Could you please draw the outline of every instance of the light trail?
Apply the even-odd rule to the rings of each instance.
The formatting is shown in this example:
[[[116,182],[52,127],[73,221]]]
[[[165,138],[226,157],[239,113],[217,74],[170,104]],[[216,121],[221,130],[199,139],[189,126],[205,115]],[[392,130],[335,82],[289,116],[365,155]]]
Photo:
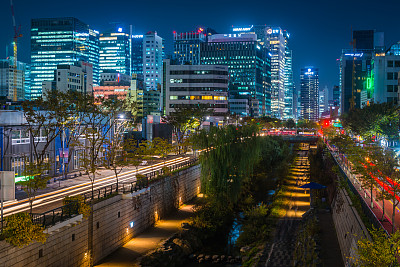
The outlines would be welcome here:
[[[91,191],[91,182],[87,182],[79,184],[36,196],[33,207],[34,209],[62,201],[65,196],[71,196],[83,194]],[[4,214],[5,216],[20,212],[26,211],[30,209],[29,201],[30,200],[26,198],[21,200],[4,205]],[[94,186],[94,190],[96,190],[116,183],[115,175],[111,175],[106,177],[95,180]],[[134,182],[136,177],[136,170],[132,170],[120,174],[118,179],[119,183],[130,182]],[[160,170],[164,165],[164,161],[159,163],[155,164],[138,169],[137,174],[144,174]],[[185,158],[179,157],[165,162],[165,166],[172,166],[176,164],[183,163],[188,161],[192,158]]]

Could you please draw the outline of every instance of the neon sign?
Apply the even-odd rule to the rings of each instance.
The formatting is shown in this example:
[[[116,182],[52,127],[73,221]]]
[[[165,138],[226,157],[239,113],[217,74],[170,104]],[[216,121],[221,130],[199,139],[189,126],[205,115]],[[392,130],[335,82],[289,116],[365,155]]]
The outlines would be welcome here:
[[[362,57],[363,55],[363,53],[348,53],[346,54],[345,55],[345,56],[358,57]]]
[[[249,31],[253,28],[253,24],[251,27],[237,27],[232,29],[232,31],[237,32]]]
[[[307,72],[305,72],[305,75],[314,75],[314,73],[311,68],[308,68]]]

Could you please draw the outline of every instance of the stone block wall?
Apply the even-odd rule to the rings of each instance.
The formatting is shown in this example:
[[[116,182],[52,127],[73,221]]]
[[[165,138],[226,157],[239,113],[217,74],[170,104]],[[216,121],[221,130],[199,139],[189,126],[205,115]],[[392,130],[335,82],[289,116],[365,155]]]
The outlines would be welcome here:
[[[94,212],[93,228],[94,262],[96,263],[126,243],[132,238],[145,230],[180,205],[195,197],[200,192],[200,164],[179,172],[172,176],[161,179],[150,184],[149,188],[140,193],[129,197],[118,195],[95,204],[93,208]],[[83,220],[80,224],[67,226],[50,234],[45,244],[33,243],[22,248],[15,248],[4,241],[0,241],[0,266],[19,266],[23,267],[34,266],[87,266],[88,262],[87,248],[88,242],[88,220]]]
[[[355,256],[355,250],[357,247],[357,241],[362,238],[370,238],[367,230],[352,202],[345,189],[338,189],[337,194],[332,204],[332,215],[340,247],[342,254],[343,262],[348,266],[352,262],[351,257]]]

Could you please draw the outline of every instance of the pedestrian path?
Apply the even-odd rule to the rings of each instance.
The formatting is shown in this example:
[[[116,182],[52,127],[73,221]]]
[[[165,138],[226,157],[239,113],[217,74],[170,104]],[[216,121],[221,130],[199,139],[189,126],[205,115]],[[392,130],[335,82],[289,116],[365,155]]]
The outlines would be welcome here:
[[[293,266],[293,257],[295,237],[295,231],[302,218],[303,214],[309,210],[310,206],[310,196],[308,190],[301,189],[300,186],[308,182],[309,163],[308,160],[308,146],[305,144],[301,144],[304,148],[298,152],[298,156],[290,169],[288,177],[286,181],[287,189],[285,194],[289,200],[286,209],[286,214],[278,223],[273,244],[269,247],[268,258],[264,266],[273,267],[282,267]]]
[[[159,247],[160,243],[167,239],[181,229],[181,224],[189,219],[193,213],[193,205],[184,205],[176,212],[157,222],[154,227],[152,227],[132,239],[127,243],[101,261],[97,266],[105,267],[120,266],[122,267],[127,266],[135,266],[138,264],[138,260],[143,256]]]
[[[390,233],[392,232],[392,222],[393,206],[393,202],[389,200],[377,200],[376,196],[381,194],[381,189],[374,187],[373,192],[373,203],[371,207],[371,194],[370,190],[364,190],[360,181],[359,177],[358,177],[352,173],[351,167],[348,166],[348,162],[343,160],[341,156],[333,152],[332,154],[354,187],[358,192],[360,196],[365,203],[372,212],[376,218],[376,219],[387,232]],[[395,227],[396,231],[400,225],[400,209],[396,206]],[[385,214],[383,216],[383,209]]]

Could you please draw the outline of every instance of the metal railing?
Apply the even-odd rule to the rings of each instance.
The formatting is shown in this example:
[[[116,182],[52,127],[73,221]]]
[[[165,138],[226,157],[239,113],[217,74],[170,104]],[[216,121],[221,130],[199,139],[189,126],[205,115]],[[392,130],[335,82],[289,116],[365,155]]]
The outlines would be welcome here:
[[[79,203],[77,202],[72,202],[63,206],[47,211],[43,213],[36,214],[32,214],[32,221],[36,224],[42,225],[44,227],[52,226],[59,222],[61,222],[71,218],[79,215],[78,208],[79,210]]]
[[[370,206],[366,203],[364,199],[360,194],[360,192],[356,189],[349,176],[352,176],[354,182],[356,179],[347,166],[345,166],[345,157],[342,158],[341,157],[339,161],[336,157],[337,156],[338,157],[342,156],[338,154],[336,155],[331,152],[332,155],[338,165],[341,172],[346,178],[346,181],[350,189],[359,200],[363,213],[367,218],[370,223],[376,228],[378,229],[382,229],[388,234],[386,230],[379,219],[376,217],[375,213],[371,210]],[[347,168],[347,172],[346,172],[344,168]]]
[[[160,168],[162,169],[151,171],[143,175],[146,176],[138,181],[118,183],[118,189],[116,183],[99,188],[94,190],[92,198],[92,192],[87,192],[83,194],[85,202],[92,200],[98,200],[112,195],[118,192],[127,193],[132,193],[142,189],[148,187],[150,182],[154,179],[161,175],[165,175],[166,169]],[[188,161],[183,162],[168,166],[164,166],[169,169],[168,170],[169,173],[194,164],[199,161],[197,158],[193,158]],[[132,174],[132,178],[136,175]]]
[[[117,188],[117,183],[105,186],[94,190],[92,196],[92,192],[88,192],[81,194],[84,198],[85,202],[93,200],[98,200],[115,194],[118,192],[127,193],[131,193],[148,187],[151,180],[161,175],[165,174],[166,169],[161,169],[153,171],[146,174],[138,181],[119,183]],[[79,215],[78,213],[79,206],[78,202],[73,202],[42,213],[38,213],[32,214],[32,221],[36,224],[42,225],[44,227],[54,226],[57,223],[61,222]],[[188,161],[180,163],[175,164],[170,166],[166,166],[168,169],[168,173],[175,171],[188,166],[192,165],[198,161],[196,157]],[[132,178],[136,175],[132,174]]]

